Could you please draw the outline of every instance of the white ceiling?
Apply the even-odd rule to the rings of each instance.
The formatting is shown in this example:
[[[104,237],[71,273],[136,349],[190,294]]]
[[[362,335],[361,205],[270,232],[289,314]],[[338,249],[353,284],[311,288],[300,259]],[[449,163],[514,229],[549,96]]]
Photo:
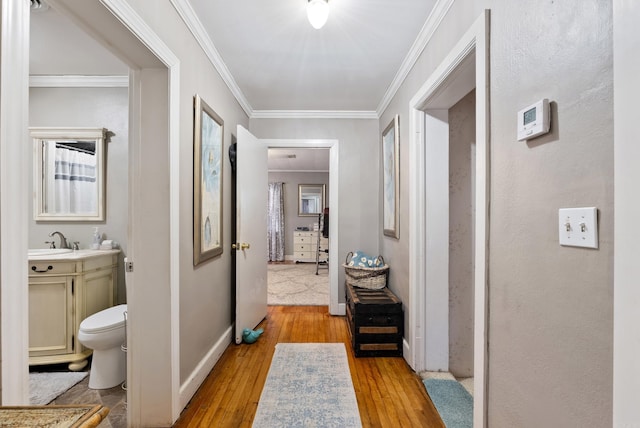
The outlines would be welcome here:
[[[229,86],[250,116],[257,112],[282,114],[294,112],[372,113],[373,117],[395,84],[412,65],[412,59],[420,49],[420,40],[428,26],[428,19],[438,0],[329,0],[331,11],[326,25],[320,31],[312,28],[306,17],[306,0],[171,0],[199,40]],[[31,13],[30,75],[35,76],[127,76],[128,67],[68,19],[50,8]],[[300,149],[270,150],[269,170],[327,171],[329,150]]]
[[[329,0],[331,11],[326,25],[320,31],[312,28],[306,16],[306,0],[245,0],[239,1],[217,0],[188,0],[237,84],[254,110],[318,110],[341,111],[375,111],[432,10],[436,0]]]

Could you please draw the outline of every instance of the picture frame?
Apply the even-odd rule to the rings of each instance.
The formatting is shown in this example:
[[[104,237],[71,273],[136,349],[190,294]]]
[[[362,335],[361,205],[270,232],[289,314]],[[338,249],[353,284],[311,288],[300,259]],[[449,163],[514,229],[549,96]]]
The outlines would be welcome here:
[[[194,232],[193,262],[195,266],[205,261],[223,254],[223,157],[224,135],[224,121],[197,93],[194,97],[194,170],[193,222]]]
[[[399,126],[399,115],[395,115],[387,127],[383,130],[381,140],[382,150],[383,190],[382,188],[383,208],[383,235],[399,239]]]

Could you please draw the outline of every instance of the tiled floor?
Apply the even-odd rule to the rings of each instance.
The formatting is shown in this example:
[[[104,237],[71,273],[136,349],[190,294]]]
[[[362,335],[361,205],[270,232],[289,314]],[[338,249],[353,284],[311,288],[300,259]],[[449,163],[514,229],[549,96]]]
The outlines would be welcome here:
[[[124,428],[127,426],[126,419],[126,391],[120,386],[103,390],[92,390],[88,388],[89,376],[74,386],[62,395],[55,399],[51,404],[102,404],[110,409],[107,419],[100,424],[100,428]]]

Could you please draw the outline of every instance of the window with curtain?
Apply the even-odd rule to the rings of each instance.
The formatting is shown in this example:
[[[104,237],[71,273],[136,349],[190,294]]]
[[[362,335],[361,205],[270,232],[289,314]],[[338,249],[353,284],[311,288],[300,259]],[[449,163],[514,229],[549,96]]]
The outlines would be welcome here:
[[[284,235],[285,231],[284,227],[284,183],[280,182],[269,183],[268,206],[268,261],[284,261]]]

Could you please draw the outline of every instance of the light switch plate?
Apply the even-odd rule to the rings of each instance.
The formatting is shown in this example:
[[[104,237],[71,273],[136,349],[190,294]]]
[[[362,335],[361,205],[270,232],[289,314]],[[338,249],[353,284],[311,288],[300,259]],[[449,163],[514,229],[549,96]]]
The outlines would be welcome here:
[[[598,248],[597,207],[585,207],[583,208],[567,208],[559,209],[559,239],[560,245],[593,248]]]

